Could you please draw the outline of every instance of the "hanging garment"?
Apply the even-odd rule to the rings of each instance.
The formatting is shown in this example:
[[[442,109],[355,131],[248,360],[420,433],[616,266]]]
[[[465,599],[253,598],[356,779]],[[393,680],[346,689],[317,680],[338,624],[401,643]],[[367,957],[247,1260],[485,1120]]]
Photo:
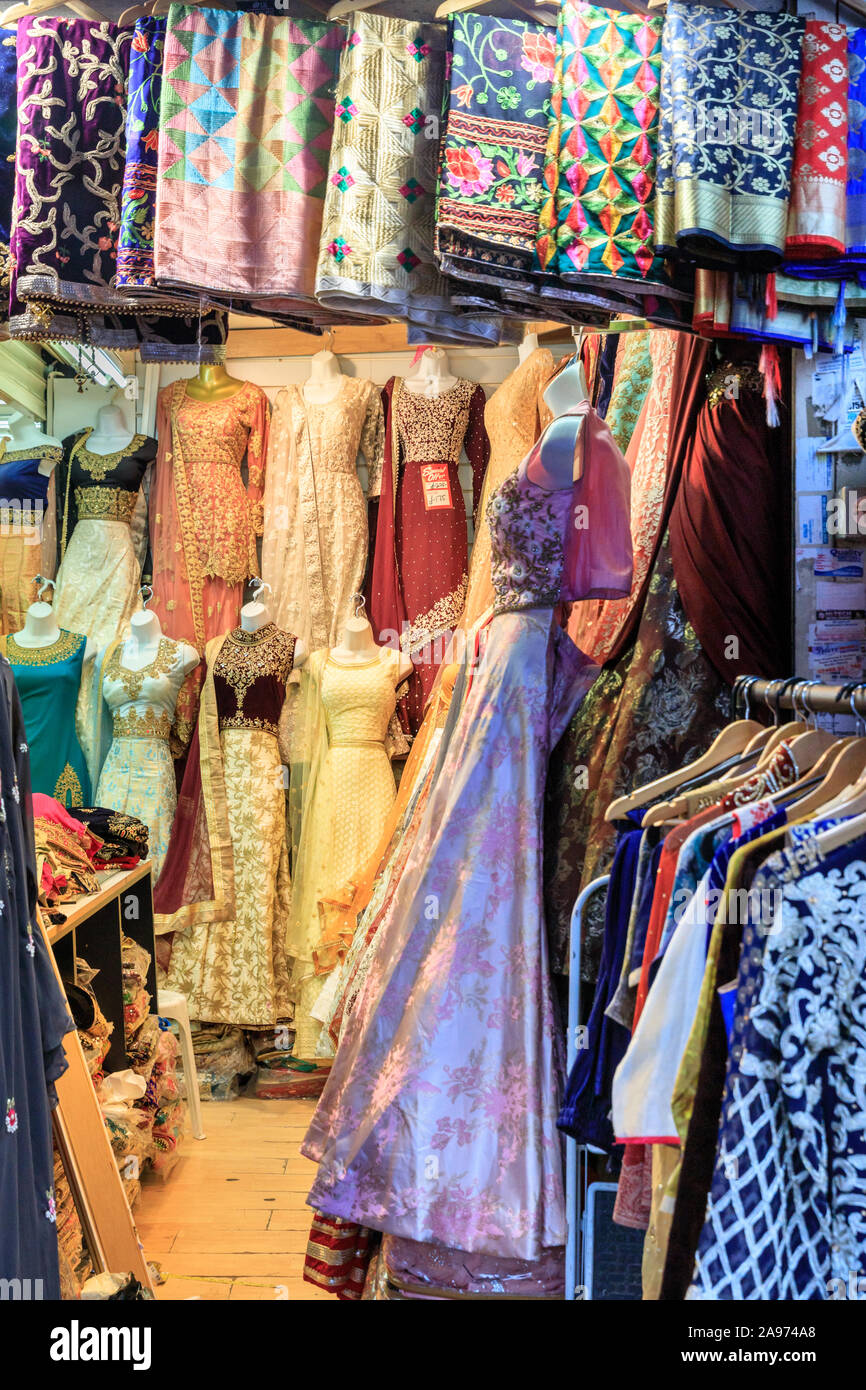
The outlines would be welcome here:
[[[8,293],[11,270],[10,242],[12,225],[15,181],[15,156],[17,125],[17,74],[16,29],[0,29],[0,288],[3,292],[0,298],[0,324],[5,325],[8,315]]]
[[[666,9],[662,46],[662,75],[654,238],[656,249],[663,254],[683,253],[695,257],[700,264],[723,268],[740,263],[745,270],[773,269],[781,262],[785,248],[803,41],[804,21],[792,15],[739,12],[721,17],[717,8],[673,2]]]
[[[58,518],[59,565],[54,605],[60,625],[84,633],[102,647],[126,632],[130,616],[140,608],[141,558],[136,552],[131,525],[144,506],[140,489],[147,466],[156,457],[157,445],[153,438],[137,433],[124,449],[108,455],[94,453],[87,448],[92,429],[64,440],[65,459],[55,474]]]
[[[368,548],[367,506],[356,468],[359,451],[368,467],[368,497],[379,497],[384,431],[380,389],[371,382],[342,376],[336,398],[322,405],[308,402],[301,387],[292,386],[279,392],[270,427],[264,503],[264,536],[262,548],[262,576],[273,589],[272,612],[278,624],[290,630],[312,650],[337,644],[347,619],[355,615],[351,597],[363,588]]]
[[[845,251],[846,200],[845,196],[848,162],[846,139],[848,71],[848,38],[845,26],[807,17],[805,24],[785,250],[786,258],[832,259]]]
[[[24,624],[27,608],[36,601],[37,591],[35,580],[38,575],[52,569],[48,529],[46,525],[50,477],[39,470],[43,460],[56,464],[62,458],[62,450],[52,446],[39,449],[7,450],[0,458],[0,559],[0,632],[7,633],[20,631]]]
[[[162,636],[154,659],[142,667],[130,668],[123,664],[123,640],[114,641],[96,660],[94,705],[99,722],[90,773],[98,804],[139,817],[148,828],[153,884],[157,881],[168,846],[177,802],[175,768],[169,745],[178,695],[184,681],[184,645]]]
[[[640,417],[653,376],[651,344],[655,334],[632,331],[619,336],[611,395],[605,418],[619,447],[626,453]]]
[[[379,934],[376,951],[302,1150],[320,1164],[309,1202],[325,1212],[409,1238],[509,1258],[536,1260],[566,1239],[561,1155],[556,1123],[559,1074],[541,897],[541,804],[549,750],[597,672],[552,621],[553,605],[583,592],[574,582],[601,590],[628,583],[627,466],[590,405],[580,405],[583,466],[578,483],[550,493],[527,477],[539,445],[492,497],[489,506],[497,604],[480,661],[471,663],[471,684],[455,716],[415,842]],[[592,494],[599,524],[584,533],[574,528],[574,509]],[[419,1156],[433,1155],[419,1183]]]
[[[281,754],[278,744],[278,724],[294,656],[294,638],[269,623],[254,634],[238,629],[210,643],[197,737],[191,749],[179,799],[189,814],[177,819],[155,899],[158,931],[176,930],[166,984],[186,995],[191,1018],[210,1023],[228,1023],[251,1028],[271,1028],[291,1013],[285,942],[291,899]]]
[[[562,94],[545,182],[552,191],[554,224],[549,233],[542,229],[538,249],[540,267],[568,282],[621,286],[625,297],[652,286],[655,294],[669,292],[669,277],[653,246],[653,201],[658,130],[662,19],[616,12],[577,0],[564,0],[558,41],[561,48]]]
[[[162,17],[138,16],[131,44],[127,92],[126,145],[117,258],[117,286],[153,291],[156,287],[154,271],[154,232],[158,162],[158,132],[166,19]]]
[[[384,390],[386,437],[371,586],[370,617],[379,641],[397,641],[416,666],[401,716],[413,734],[420,728],[424,707],[451,636],[463,612],[468,580],[468,547],[465,503],[459,476],[459,460],[465,446],[473,474],[473,522],[476,515],[490,448],[484,425],[484,389],[464,379],[438,397],[428,397],[407,388],[400,378],[391,378]]]
[[[28,1281],[21,1297],[60,1300],[51,1109],[56,1102],[54,1083],[68,1066],[62,1048],[63,1036],[74,1029],[42,932],[35,923],[37,872],[35,859],[27,742],[20,705],[9,666],[0,662],[0,786],[2,793],[0,880],[0,1136],[0,1279]]]
[[[270,300],[288,310],[302,311],[312,303],[327,169],[334,121],[334,87],[342,30],[338,25],[284,16],[213,11],[173,5],[169,12],[163,55],[154,259],[158,284],[205,290],[219,299],[243,298],[266,311]],[[191,65],[197,80],[190,89]]]
[[[206,402],[194,399],[181,379],[162,389],[158,399],[158,451],[149,508],[150,536],[153,559],[153,606],[166,630],[203,653],[208,640],[232,629],[238,622],[245,580],[258,572],[256,537],[262,533],[262,504],[268,437],[269,406],[263,390],[247,381],[228,399]],[[195,723],[201,674],[194,673],[179,695],[176,728],[179,745],[187,746]],[[247,487],[241,479],[241,465],[246,455],[248,470]]]
[[[85,636],[62,630],[56,641],[44,647],[20,646],[12,634],[3,639],[3,653],[11,664],[20,698],[30,751],[31,774],[33,790],[55,798],[64,805],[90,805],[92,800],[90,778],[76,729],[76,712],[87,640]]]
[[[395,710],[401,658],[399,652],[383,647],[366,662],[342,663],[326,649],[313,653],[302,674],[301,707],[296,716],[292,770],[293,906],[286,947],[293,960],[293,978],[298,994],[296,1051],[302,1056],[314,1055],[320,1027],[309,1015],[333,962],[329,956],[320,963],[316,956],[322,933],[322,901],[334,896],[367,861],[377,845],[397,791],[386,743],[389,722]]]
[[[446,251],[449,270],[458,275],[464,258],[480,273],[486,268],[485,254],[498,249],[533,290],[531,275],[537,232],[544,154],[546,146],[555,55],[555,37],[542,25],[472,13],[454,15],[449,28],[450,81],[436,205],[436,255]],[[519,286],[518,273],[508,283]]]
[[[361,12],[354,16],[343,49],[338,78],[335,129],[328,174],[316,278],[316,297],[327,308],[366,315],[403,317],[429,331],[456,323],[447,284],[439,273],[433,255],[435,190],[445,62],[445,26]],[[437,138],[430,138],[432,122],[437,122]]]
[[[506,379],[489,398],[484,409],[484,425],[489,442],[490,454],[479,505],[476,510],[478,520],[472,549],[466,598],[460,625],[466,629],[474,624],[494,601],[491,572],[490,534],[486,519],[487,502],[492,494],[527,454],[550,417],[550,412],[543,400],[543,389],[555,369],[553,355],[548,349],[536,348]]]
[[[718,1142],[715,1174],[689,1299],[828,1299],[840,1287],[847,1293],[851,1271],[863,1270],[866,1241],[863,1219],[866,1152],[862,1098],[852,1080],[863,1072],[862,1008],[866,979],[866,933],[862,911],[863,843],[854,841],[823,857],[815,842],[807,840],[770,858],[764,866],[780,897],[770,930],[749,921],[744,930],[730,1062]]]

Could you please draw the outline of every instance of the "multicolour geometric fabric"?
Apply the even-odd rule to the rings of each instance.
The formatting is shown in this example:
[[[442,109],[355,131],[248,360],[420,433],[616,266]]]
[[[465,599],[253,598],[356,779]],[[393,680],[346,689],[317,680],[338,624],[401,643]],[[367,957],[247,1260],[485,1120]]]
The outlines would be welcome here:
[[[202,287],[217,294],[259,300],[271,297],[303,303],[312,301],[328,160],[334,124],[334,87],[343,32],[339,24],[171,5],[165,43],[160,118],[155,259],[157,280],[162,284]]]
[[[659,110],[662,19],[616,12],[578,0],[564,0],[558,37],[561,89],[552,96],[553,109],[545,181],[547,194],[537,251],[541,268],[567,280],[586,276],[666,283],[663,262],[654,254],[652,204],[655,188],[655,168]]]
[[[117,285],[151,288],[154,284],[153,245],[158,162],[157,156],[163,49],[166,29],[166,19],[143,17],[138,19],[132,41],[127,94],[126,159],[123,183],[117,262]]]
[[[496,19],[472,13],[457,15],[452,22],[450,36],[451,80],[437,204],[437,230],[449,227],[487,246],[513,248],[529,259],[534,253],[542,188],[541,182],[550,114],[550,91],[556,55],[555,36],[539,24],[510,19]]]

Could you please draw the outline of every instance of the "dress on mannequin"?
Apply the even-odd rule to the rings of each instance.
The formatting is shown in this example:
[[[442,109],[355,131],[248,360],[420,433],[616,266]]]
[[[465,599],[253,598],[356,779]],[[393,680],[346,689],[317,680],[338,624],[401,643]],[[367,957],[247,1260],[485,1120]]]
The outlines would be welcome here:
[[[9,437],[0,439],[0,593],[0,633],[17,632],[23,627],[27,608],[36,600],[36,576],[40,573],[53,573],[54,559],[46,553],[46,521],[52,472],[63,456],[60,442],[44,435],[21,413],[13,411],[8,419]]]
[[[420,728],[424,706],[464,606],[468,579],[468,544],[466,510],[459,474],[459,462],[464,446],[473,471],[473,515],[475,519],[490,449],[484,425],[484,390],[470,381],[458,379],[440,394],[414,391],[399,378],[392,378],[385,387],[386,438],[369,606],[371,621],[380,641],[393,640],[394,633],[416,667],[400,717],[412,735]]]
[[[295,638],[269,622],[252,633],[239,628],[208,643],[207,671],[196,730],[180,794],[190,813],[176,819],[168,853],[155,897],[157,931],[175,931],[167,984],[185,994],[192,1019],[268,1029],[292,1013],[285,941],[291,898],[279,721],[294,657]]]
[[[522,356],[518,366],[487,400],[484,414],[485,426],[490,443],[490,456],[477,515],[477,525],[470,563],[468,589],[461,627],[470,627],[493,602],[490,538],[486,507],[491,495],[526,455],[550,417],[550,411],[543,401],[542,390],[554,369],[554,359],[550,350],[537,347]]]
[[[53,797],[66,806],[86,806],[92,803],[89,772],[76,728],[76,713],[88,640],[86,636],[59,629],[52,610],[47,604],[37,603],[28,610],[19,640],[11,634],[2,639],[2,651],[10,662],[20,698],[30,753],[32,790]]]
[[[143,434],[130,434],[123,412],[116,406],[108,406],[99,411],[95,425],[64,440],[65,458],[56,475],[59,555],[55,604],[60,625],[88,634],[99,648],[126,634],[130,617],[138,609],[141,563],[135,552],[131,529],[146,468],[156,455],[156,440]]]
[[[338,892],[375,849],[397,792],[387,744],[388,726],[396,706],[396,691],[409,665],[400,652],[375,645],[369,623],[355,619],[359,632],[345,634],[338,649],[313,652],[302,678],[300,703],[295,725],[292,774],[293,904],[286,949],[293,961],[293,981],[296,991],[296,1053],[303,1057],[314,1056],[321,1024],[310,1016],[332,961],[324,969],[316,959],[321,936],[321,902]]]
[[[132,615],[130,638],[114,640],[100,655],[95,665],[96,698],[93,703],[100,713],[91,779],[96,789],[96,803],[138,818],[148,825],[153,884],[157,881],[168,846],[177,803],[175,768],[169,745],[178,694],[186,675],[199,663],[196,649],[163,636],[156,614],[146,611]]]
[[[356,468],[359,452],[368,466],[368,497],[379,496],[383,443],[383,418],[380,389],[371,382],[343,376],[333,353],[321,353],[312,358],[332,358],[333,365],[301,386],[293,385],[281,391],[275,403],[270,433],[264,505],[263,576],[274,589],[273,611],[276,622],[301,636],[313,650],[334,644],[351,611],[351,597],[363,584],[368,548],[367,506]]]
[[[566,1218],[557,1116],[558,1077],[556,1028],[548,969],[542,887],[543,803],[549,753],[598,672],[553,621],[554,606],[590,592],[624,592],[630,583],[627,465],[592,408],[585,403],[572,412],[581,417],[578,479],[575,483],[574,429],[546,433],[490,500],[495,608],[481,661],[472,666],[467,696],[457,711],[410,856],[378,933],[377,949],[302,1149],[320,1168],[308,1202],[331,1216],[418,1240],[506,1258],[533,1260],[566,1242]],[[418,1155],[437,1153],[437,1169],[418,1182]],[[572,524],[589,497],[595,524],[583,531]],[[532,480],[537,470],[559,481],[550,491]],[[459,1201],[454,1199],[454,1174],[460,1174]]]
[[[237,626],[245,580],[258,572],[256,539],[262,532],[262,502],[269,413],[267,398],[259,386],[230,378],[222,367],[205,368],[196,378],[174,382],[160,392],[158,400],[158,451],[149,511],[153,566],[154,610],[175,638],[190,643],[203,655],[207,642]],[[202,670],[186,681],[179,695],[175,727],[180,748],[187,745],[194,729]],[[246,454],[249,483],[245,489],[240,468]]]

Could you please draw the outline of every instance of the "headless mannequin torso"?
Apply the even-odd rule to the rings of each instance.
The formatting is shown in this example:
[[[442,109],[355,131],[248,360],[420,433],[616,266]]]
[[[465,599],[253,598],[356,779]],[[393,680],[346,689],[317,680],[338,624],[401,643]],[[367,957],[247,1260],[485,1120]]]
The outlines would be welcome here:
[[[240,615],[240,626],[243,631],[249,633],[254,633],[260,630],[273,620],[267,607],[258,596],[260,590],[256,588],[254,598],[242,607]],[[300,639],[296,639],[293,660],[293,669],[298,669],[306,663],[308,656],[308,652],[305,643]]]
[[[237,394],[243,387],[245,382],[230,376],[222,364],[209,364],[201,363],[197,376],[186,380],[185,385],[187,395],[194,400],[206,403],[226,400]]]
[[[122,645],[121,654],[122,665],[128,670],[133,671],[140,670],[152,663],[157,656],[160,641],[163,635],[159,618],[155,613],[146,608],[141,611],[133,614],[130,620],[130,633]],[[180,643],[184,674],[189,674],[199,663],[198,652],[188,643]]]
[[[118,405],[109,404],[98,410],[95,424],[86,442],[86,447],[90,452],[102,455],[118,453],[128,447],[135,435],[130,432],[124,413]]]
[[[310,376],[302,388],[302,394],[306,403],[314,405],[325,405],[334,400],[342,388],[344,378],[339,361],[335,354],[327,349],[312,356],[310,364]]]
[[[545,401],[555,416],[545,432],[538,452],[527,470],[527,476],[535,483],[549,492],[570,487],[580,476],[581,460],[577,453],[577,446],[583,422],[583,416],[566,413],[588,398],[588,389],[583,368],[579,357],[550,381],[543,394]]]
[[[0,449],[3,455],[9,452],[20,452],[32,450],[33,457],[37,457],[42,449],[53,448],[63,451],[61,442],[38,429],[35,422],[23,412],[12,410],[4,413],[7,428],[0,431]],[[43,476],[50,476],[59,459],[42,458],[38,470]]]
[[[13,634],[15,643],[22,648],[38,649],[50,647],[60,638],[61,632],[53,607],[48,603],[38,600],[27,608],[24,627],[20,632]],[[84,654],[85,663],[92,659],[96,652],[96,643],[88,637]]]
[[[404,380],[403,386],[415,394],[438,397],[453,389],[458,383],[458,378],[451,373],[450,366],[447,355],[442,348],[434,347],[424,350],[416,375]]]
[[[348,666],[355,665],[362,666],[377,658],[382,649],[374,642],[372,626],[361,614],[347,620],[344,626],[339,645],[331,650],[330,655],[338,664]],[[400,662],[398,676],[398,683],[407,678],[414,669],[412,662],[405,654],[400,653]]]

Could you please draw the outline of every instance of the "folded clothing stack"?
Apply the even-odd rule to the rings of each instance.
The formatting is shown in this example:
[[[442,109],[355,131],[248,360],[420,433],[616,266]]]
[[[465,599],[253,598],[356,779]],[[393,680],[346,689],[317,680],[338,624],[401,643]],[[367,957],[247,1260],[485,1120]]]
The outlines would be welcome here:
[[[83,824],[102,843],[94,855],[97,868],[125,869],[134,867],[143,859],[147,858],[149,850],[149,831],[147,825],[137,818],[103,807],[75,808],[70,809],[70,815]]]

